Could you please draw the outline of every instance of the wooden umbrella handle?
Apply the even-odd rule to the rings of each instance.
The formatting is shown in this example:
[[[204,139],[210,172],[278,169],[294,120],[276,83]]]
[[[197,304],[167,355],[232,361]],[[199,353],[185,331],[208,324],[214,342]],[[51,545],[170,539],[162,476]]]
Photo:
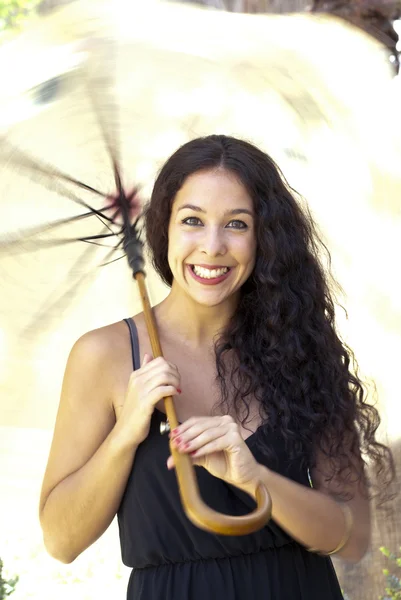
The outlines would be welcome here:
[[[257,506],[255,510],[247,515],[239,516],[226,515],[215,511],[205,504],[201,498],[194,468],[190,456],[181,453],[170,444],[171,451],[174,461],[181,499],[185,513],[192,523],[201,528],[210,532],[225,535],[243,535],[252,533],[264,527],[271,517],[272,505],[271,497],[267,489],[261,482],[257,485],[254,496]],[[134,276],[138,284],[147,328],[154,358],[162,356],[162,352],[157,330],[147,292],[144,273],[138,271]],[[171,429],[178,427],[179,423],[176,414],[172,397],[166,397],[164,401],[168,420]]]

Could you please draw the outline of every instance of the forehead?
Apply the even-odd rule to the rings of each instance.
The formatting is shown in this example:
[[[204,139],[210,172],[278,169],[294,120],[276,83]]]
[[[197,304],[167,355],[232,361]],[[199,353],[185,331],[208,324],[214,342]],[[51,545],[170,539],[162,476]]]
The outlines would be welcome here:
[[[244,185],[234,173],[221,169],[215,169],[211,170],[199,171],[188,176],[183,185],[177,193],[173,203],[173,210],[177,210],[183,205],[189,202],[202,208],[208,210],[223,208],[246,208],[252,211],[253,205],[252,200]]]

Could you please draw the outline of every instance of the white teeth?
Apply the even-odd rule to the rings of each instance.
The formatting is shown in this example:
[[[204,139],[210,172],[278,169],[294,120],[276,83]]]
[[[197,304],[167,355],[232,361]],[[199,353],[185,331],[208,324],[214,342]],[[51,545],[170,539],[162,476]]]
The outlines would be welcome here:
[[[203,278],[208,279],[216,278],[226,273],[229,269],[226,267],[218,269],[208,269],[195,265],[194,264],[193,269],[196,275]]]

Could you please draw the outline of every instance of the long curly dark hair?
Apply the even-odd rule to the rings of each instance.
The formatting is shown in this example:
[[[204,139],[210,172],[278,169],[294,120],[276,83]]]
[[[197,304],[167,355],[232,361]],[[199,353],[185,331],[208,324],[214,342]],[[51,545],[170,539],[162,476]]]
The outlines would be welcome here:
[[[391,450],[377,441],[376,434],[380,421],[378,411],[366,401],[366,392],[356,373],[356,363],[352,352],[340,339],[335,328],[335,307],[330,285],[331,275],[323,266],[322,249],[326,250],[319,237],[308,209],[302,209],[277,166],[269,156],[248,142],[223,135],[213,135],[191,141],[177,150],[163,166],[156,180],[151,198],[144,212],[145,231],[154,266],[164,282],[171,286],[173,278],[168,262],[168,225],[174,198],[188,176],[197,171],[220,167],[234,173],[246,188],[254,203],[257,247],[255,268],[242,289],[237,309],[223,333],[215,339],[217,377],[221,392],[219,407],[235,413],[245,427],[249,416],[249,400],[254,396],[258,400],[262,419],[261,436],[257,436],[262,450],[272,457],[267,440],[272,433],[278,431],[285,441],[290,460],[299,461],[302,468],[314,467],[319,449],[328,458],[328,481],[335,475],[340,484],[355,476],[355,458],[361,456],[373,466],[373,480],[381,493],[394,476],[394,465]],[[236,358],[235,362],[223,360],[230,351]],[[228,390],[227,381],[234,386],[234,394]]]

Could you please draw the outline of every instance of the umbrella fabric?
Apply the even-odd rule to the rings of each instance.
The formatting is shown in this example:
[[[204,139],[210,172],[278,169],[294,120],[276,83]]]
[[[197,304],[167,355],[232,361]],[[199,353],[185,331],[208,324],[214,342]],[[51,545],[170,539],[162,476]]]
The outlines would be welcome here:
[[[391,116],[397,98],[391,92],[392,74],[380,44],[349,25],[326,16],[296,15],[286,16],[229,14],[210,10],[153,2],[133,9],[127,18],[128,5],[87,2],[72,3],[44,21],[23,36],[14,43],[13,50],[2,49],[3,56],[21,56],[14,71],[19,85],[0,96],[3,138],[0,150],[1,237],[0,266],[1,277],[0,326],[8,358],[2,382],[6,394],[21,396],[24,392],[15,387],[14,368],[23,358],[29,384],[43,403],[53,406],[68,348],[81,333],[141,309],[125,259],[99,269],[100,265],[124,254],[88,242],[59,244],[60,240],[82,238],[106,234],[108,224],[95,216],[52,229],[49,224],[82,214],[90,206],[99,210],[116,190],[109,150],[115,155],[127,190],[138,184],[142,201],[148,199],[154,177],[166,157],[189,138],[218,132],[247,138],[268,151],[283,169],[291,185],[305,194],[346,276],[351,244],[366,244],[362,230],[356,230],[352,223],[363,211],[366,223],[378,224],[373,208],[392,210],[393,189],[400,185],[397,163],[399,138]],[[153,304],[167,293],[147,264],[148,281]],[[98,192],[71,184],[60,176],[61,171]],[[33,419],[35,423],[49,422],[48,410],[38,411]],[[52,57],[56,49],[64,48],[63,60],[56,64]],[[46,229],[40,236],[27,236],[35,226]],[[23,59],[30,61],[24,89]],[[4,418],[10,423],[20,417],[10,411]],[[40,168],[31,165],[25,155],[40,163]],[[384,186],[390,186],[392,194],[380,194]],[[35,57],[41,60],[35,80]],[[62,34],[59,46],[54,46],[60,30]],[[389,109],[383,115],[383,101]],[[101,242],[115,244],[111,238]]]

